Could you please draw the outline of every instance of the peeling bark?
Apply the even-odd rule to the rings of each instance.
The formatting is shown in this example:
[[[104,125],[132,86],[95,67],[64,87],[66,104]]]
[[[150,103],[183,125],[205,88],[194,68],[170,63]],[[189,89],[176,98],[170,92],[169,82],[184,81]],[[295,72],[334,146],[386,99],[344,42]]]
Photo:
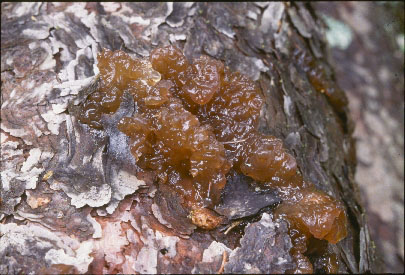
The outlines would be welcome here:
[[[376,272],[374,253],[354,178],[355,160],[351,125],[347,107],[336,103],[336,96],[345,96],[337,87],[326,58],[323,24],[307,4],[261,3],[152,3],[2,3],[1,52],[2,101],[1,142],[2,147],[0,225],[0,273],[52,272],[131,273],[217,273],[220,269],[231,272],[283,273],[295,267],[289,252],[291,241],[284,221],[275,224],[270,215],[277,198],[272,192],[264,193],[259,190],[248,190],[247,206],[242,206],[230,198],[224,203],[238,208],[236,212],[223,211],[229,222],[211,232],[198,229],[188,224],[187,215],[176,208],[175,197],[171,200],[162,195],[163,190],[154,186],[153,177],[146,173],[135,176],[136,164],[125,145],[129,139],[117,130],[112,122],[134,111],[129,97],[115,115],[104,118],[106,133],[79,123],[74,115],[74,106],[86,96],[84,88],[93,85],[97,76],[96,55],[101,48],[121,49],[136,57],[146,57],[153,48],[172,43],[183,49],[188,58],[206,54],[221,60],[228,66],[259,82],[266,100],[260,121],[260,130],[283,139],[287,148],[295,157],[304,177],[335,198],[344,202],[350,223],[348,237],[336,245],[330,245],[340,260],[339,272]],[[296,61],[297,51],[307,54],[321,67],[326,84],[336,90],[320,92],[308,75],[306,65]],[[275,244],[263,247],[265,254],[252,254],[251,246],[259,240]],[[234,219],[243,219],[242,223],[224,233]],[[278,255],[266,264],[262,262],[263,255]]]

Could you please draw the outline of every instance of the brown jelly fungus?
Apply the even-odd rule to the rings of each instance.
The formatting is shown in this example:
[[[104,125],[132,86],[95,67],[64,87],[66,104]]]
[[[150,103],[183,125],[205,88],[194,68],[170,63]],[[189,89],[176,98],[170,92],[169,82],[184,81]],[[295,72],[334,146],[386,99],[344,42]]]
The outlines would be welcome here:
[[[159,182],[168,186],[183,199],[184,205],[190,212],[190,219],[197,225],[206,229],[212,229],[219,225],[221,221],[212,210],[220,200],[220,194],[226,183],[226,176],[231,168],[252,178],[260,183],[279,189],[283,202],[275,211],[276,217],[283,217],[290,222],[290,232],[294,245],[293,253],[302,271],[311,271],[309,260],[304,256],[309,238],[314,237],[335,244],[346,236],[346,218],[344,210],[340,203],[324,193],[315,189],[313,184],[306,182],[298,171],[295,158],[284,149],[282,141],[275,137],[258,133],[258,120],[264,99],[260,89],[254,82],[239,72],[233,72],[222,63],[207,56],[202,56],[190,63],[179,49],[173,46],[154,49],[148,59],[135,59],[121,51],[112,51],[105,49],[98,55],[98,65],[100,72],[100,88],[89,96],[82,106],[79,120],[93,128],[101,128],[100,119],[103,114],[113,113],[119,108],[124,91],[132,95],[136,106],[133,117],[125,117],[118,123],[118,129],[129,136],[131,151],[138,164],[142,169],[155,171]]]

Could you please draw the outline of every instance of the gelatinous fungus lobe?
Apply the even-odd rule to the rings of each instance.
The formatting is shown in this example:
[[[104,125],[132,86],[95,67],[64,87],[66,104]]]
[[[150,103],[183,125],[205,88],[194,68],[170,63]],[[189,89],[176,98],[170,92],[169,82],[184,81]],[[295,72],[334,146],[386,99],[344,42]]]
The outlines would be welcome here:
[[[185,110],[179,99],[172,99],[166,106],[162,107],[160,111],[154,120],[154,132],[155,136],[154,153],[151,158],[145,160],[149,163],[148,168],[157,168],[161,181],[166,182],[185,197],[190,204],[189,206],[198,206],[200,207],[208,205],[213,206],[213,203],[218,203],[220,193],[226,182],[225,175],[228,171],[230,167],[225,156],[225,151],[222,144],[219,143],[210,129],[206,127],[201,126],[197,118],[192,114]],[[160,163],[155,163],[158,158]]]
[[[128,89],[135,92],[132,94],[146,96],[150,87],[160,80],[160,75],[152,69],[151,64],[145,60],[133,59],[127,54],[121,51],[111,51],[107,49],[103,49],[98,55],[98,67],[100,71],[100,84],[98,90],[89,95],[86,101],[83,103],[81,112],[78,118],[80,122],[87,124],[95,128],[102,128],[100,121],[102,113],[108,114],[115,112],[119,107],[121,103],[121,98],[124,91]]]
[[[241,171],[246,175],[249,176],[258,181],[272,181],[282,180],[285,182],[289,180],[297,173],[297,167],[295,159],[283,149],[281,140],[274,137],[257,134],[247,140],[247,149],[243,156],[243,161],[240,166]]]
[[[290,227],[297,229],[306,236],[312,236],[318,239],[325,239],[331,243],[335,244],[346,236],[346,216],[341,205],[323,192],[316,190],[312,187],[301,190],[302,198],[298,202],[290,203],[288,202],[284,203],[277,208],[276,215],[286,217],[290,223]]]
[[[321,240],[325,240],[333,244],[335,244],[347,236],[346,221],[346,217],[343,207],[336,201],[324,193],[316,189],[312,186],[308,187],[298,191],[300,193],[298,200],[286,199],[275,211],[275,218],[281,217],[285,219],[289,222],[289,234],[292,240],[293,246],[291,250],[291,254],[294,258],[297,264],[297,269],[290,272],[294,273],[313,273],[313,266],[306,255],[312,237]],[[336,274],[337,267],[335,262],[325,263],[324,269],[329,270],[334,270]],[[332,253],[326,258],[331,259],[337,256]],[[324,249],[317,247],[315,250],[323,251]]]
[[[152,65],[154,69],[160,73],[164,79],[168,79],[174,81],[178,87],[182,87],[185,83],[185,75],[187,70],[189,66],[189,63],[186,58],[183,54],[178,48],[169,46],[169,47],[158,48],[152,51],[150,56],[150,60]]]
[[[294,51],[292,57],[294,61],[307,75],[309,81],[316,91],[323,93],[327,96],[330,102],[338,111],[342,111],[344,107],[348,105],[348,100],[345,93],[337,86],[335,82],[330,79],[327,75],[325,68],[319,63],[309,51],[304,50],[304,47],[297,47]]]
[[[282,141],[275,137],[261,134],[258,130],[258,122],[264,99],[260,89],[254,82],[239,72],[233,72],[221,62],[206,56],[202,56],[189,62],[180,50],[172,46],[154,49],[151,53],[150,60],[133,59],[128,55],[120,51],[112,52],[104,49],[98,56],[101,84],[99,90],[89,96],[83,106],[80,121],[96,128],[101,128],[99,121],[103,113],[108,114],[117,110],[124,91],[134,96],[135,112],[133,116],[123,118],[118,125],[118,129],[129,136],[131,152],[141,168],[155,171],[160,184],[164,184],[180,195],[183,199],[185,207],[189,209],[192,222],[205,229],[212,229],[219,225],[221,221],[212,209],[220,200],[220,194],[226,183],[226,175],[231,168],[250,177],[263,184],[278,188],[283,201],[276,211],[276,215],[287,219],[290,224],[290,233],[295,243],[296,260],[302,264],[304,270],[310,270],[310,263],[304,255],[309,237],[313,237],[335,243],[346,236],[346,219],[343,208],[329,196],[317,190],[299,174],[295,158],[284,149]]]
[[[201,105],[208,103],[212,98],[220,89],[220,82],[224,67],[222,63],[214,60],[206,56],[201,56],[199,59],[195,60],[193,64],[189,66],[186,72],[186,83],[182,86],[182,91],[194,102]]]

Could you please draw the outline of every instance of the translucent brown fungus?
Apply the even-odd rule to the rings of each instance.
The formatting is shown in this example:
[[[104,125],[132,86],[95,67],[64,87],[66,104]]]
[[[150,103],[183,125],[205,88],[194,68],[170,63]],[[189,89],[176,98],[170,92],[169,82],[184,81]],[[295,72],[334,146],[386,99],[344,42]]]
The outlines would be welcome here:
[[[172,46],[154,49],[149,60],[134,59],[121,51],[103,50],[98,57],[101,84],[99,89],[88,97],[83,105],[79,120],[95,128],[101,128],[100,119],[103,113],[108,114],[116,111],[120,105],[123,93],[128,92],[133,96],[135,104],[135,114],[131,117],[125,117],[118,123],[118,129],[130,137],[130,149],[139,167],[156,172],[159,184],[165,184],[183,198],[184,206],[189,209],[192,222],[205,229],[216,228],[222,220],[211,211],[220,200],[221,192],[226,182],[226,176],[231,168],[240,173],[244,174],[265,185],[277,188],[283,201],[275,211],[276,217],[283,217],[290,222],[290,232],[294,245],[293,254],[298,264],[298,269],[304,272],[311,272],[312,266],[305,254],[309,238],[314,237],[335,244],[346,236],[346,217],[342,206],[328,195],[317,190],[298,173],[296,159],[284,149],[281,139],[258,132],[258,121],[264,99],[260,89],[254,82],[239,72],[232,72],[221,62],[204,55],[190,63],[180,50]]]
[[[312,55],[312,54],[302,48],[297,47],[294,51],[292,56],[296,64],[300,66],[304,70],[307,75],[309,81],[316,91],[323,93],[327,96],[330,102],[338,111],[342,111],[344,107],[348,105],[348,100],[345,93],[329,78],[327,76],[325,69]]]

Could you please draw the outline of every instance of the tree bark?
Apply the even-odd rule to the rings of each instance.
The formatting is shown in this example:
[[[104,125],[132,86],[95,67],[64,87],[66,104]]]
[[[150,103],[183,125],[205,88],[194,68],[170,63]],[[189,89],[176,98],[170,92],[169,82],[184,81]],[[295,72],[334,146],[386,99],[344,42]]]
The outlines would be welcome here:
[[[351,114],[356,125],[353,136],[356,141],[357,163],[355,180],[359,185],[364,200],[370,228],[370,233],[380,251],[385,263],[385,271],[391,273],[404,273],[404,114],[404,51],[400,43],[404,41],[403,35],[405,31],[404,10],[404,2],[348,2],[344,3],[318,3],[315,9],[346,26],[351,38],[345,49],[338,45],[332,45],[331,52],[335,61],[333,66],[336,72],[336,79],[348,96]],[[338,27],[335,23],[329,32]]]
[[[317,187],[344,203],[349,222],[349,235],[336,245],[329,245],[339,258],[339,272],[379,272],[374,246],[370,238],[354,175],[356,161],[351,122],[344,93],[338,87],[329,63],[323,31],[325,26],[308,4],[300,3],[2,3],[1,52],[2,101],[1,136],[2,153],[1,176],[2,180],[0,214],[1,226],[0,273],[54,272],[81,273],[199,273],[236,272],[283,273],[295,267],[289,252],[291,242],[285,222],[275,223],[267,206],[255,203],[261,199],[250,200],[257,210],[244,217],[245,224],[227,234],[219,231],[207,232],[188,225],[182,209],[176,209],[175,198],[164,197],[147,174],[138,177],[126,171],[137,169],[118,134],[91,131],[79,123],[69,111],[68,104],[81,99],[84,88],[90,85],[98,71],[95,62],[97,52],[103,48],[114,50],[122,49],[136,57],[146,57],[155,47],[173,44],[181,48],[189,59],[205,54],[221,60],[233,70],[239,71],[259,83],[266,101],[260,120],[260,131],[283,139],[287,149],[295,156],[302,175]],[[251,249],[259,241],[277,243],[262,253]],[[115,122],[122,114],[118,113],[108,118]],[[121,107],[122,112],[128,111],[132,106]],[[272,230],[265,227],[273,222]],[[253,197],[255,191],[246,191]]]

